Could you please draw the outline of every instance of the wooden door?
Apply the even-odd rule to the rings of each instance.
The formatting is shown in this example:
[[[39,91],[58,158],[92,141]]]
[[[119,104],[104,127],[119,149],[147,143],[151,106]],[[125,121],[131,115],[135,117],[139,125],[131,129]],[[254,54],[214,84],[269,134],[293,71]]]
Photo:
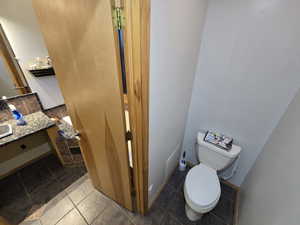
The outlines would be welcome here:
[[[49,1],[39,0],[34,0],[33,4],[49,51],[66,104],[75,128],[79,130],[81,139],[80,143],[87,167],[95,187],[109,197],[128,209],[132,211],[131,187],[128,156],[125,138],[125,128],[124,107],[121,99],[122,93],[120,66],[120,61],[118,57],[117,37],[113,27],[111,0],[53,0]]]
[[[0,225],[10,225],[4,218],[0,216]]]

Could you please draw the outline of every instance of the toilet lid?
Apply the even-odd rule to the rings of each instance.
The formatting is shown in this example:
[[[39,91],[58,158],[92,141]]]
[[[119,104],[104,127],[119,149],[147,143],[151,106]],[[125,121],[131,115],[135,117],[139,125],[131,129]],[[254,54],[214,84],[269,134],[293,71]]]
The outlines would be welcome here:
[[[203,164],[201,164],[192,168],[188,173],[185,182],[185,191],[190,200],[195,204],[201,207],[208,207],[218,201],[221,193],[220,184],[217,174],[215,170]]]

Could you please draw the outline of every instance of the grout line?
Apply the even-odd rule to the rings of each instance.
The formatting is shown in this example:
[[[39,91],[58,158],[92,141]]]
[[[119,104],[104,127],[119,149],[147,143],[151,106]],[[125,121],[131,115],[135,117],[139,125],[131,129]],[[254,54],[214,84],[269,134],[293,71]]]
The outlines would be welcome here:
[[[211,211],[209,212],[208,213],[214,216],[224,223],[224,224],[228,225],[230,225],[226,223],[228,222],[224,221],[224,219],[223,219],[219,216],[213,212]]]
[[[182,221],[179,220],[181,219],[176,218],[178,217],[172,214],[174,213],[170,212],[165,212],[166,214],[162,220],[160,224],[162,224],[166,218],[166,215],[169,214],[174,220],[175,218],[175,222],[176,221],[182,225],[184,225]]]
[[[88,222],[81,212],[77,207],[75,204],[74,210],[75,208],[79,214],[83,219],[86,223],[88,225],[90,224]]]
[[[67,195],[67,196],[73,204],[75,206],[77,206],[78,205],[86,199],[88,199],[86,198],[92,194],[94,190],[92,190],[92,191],[88,193],[85,197],[76,204],[72,199],[67,191],[65,191]]]
[[[81,203],[91,195],[95,190],[93,190],[89,193],[81,200],[76,204],[73,201],[67,192],[66,191],[67,196],[72,203],[74,207],[73,209],[76,209],[83,218],[85,222],[89,225],[88,221],[86,219],[78,208],[78,205]],[[97,219],[99,215],[100,216],[106,209],[107,207],[108,209],[108,205],[92,220],[91,224],[95,221],[96,217]],[[110,205],[110,202],[109,203]]]
[[[32,203],[33,203],[32,197],[31,196],[27,189],[25,184],[24,183],[22,178],[20,172],[16,172],[18,173],[16,174],[19,181],[19,182],[23,188],[27,196]]]
[[[212,212],[207,212],[210,214],[215,217],[219,220],[225,225],[231,225],[226,223],[228,222],[225,221],[217,215],[216,214]]]
[[[117,207],[118,207],[121,212],[122,210],[122,214],[124,214],[127,219],[134,225],[137,225],[134,221],[132,217],[130,216],[129,215],[127,212],[120,208],[121,207],[117,205]],[[139,216],[144,216],[142,215],[141,215]]]
[[[70,212],[74,210],[74,208],[71,209],[67,212],[65,212],[67,213],[63,215],[54,225],[58,224],[64,217],[65,219],[65,215],[66,217]]]
[[[49,172],[54,180],[57,181],[59,181],[55,174],[48,166],[48,165],[47,163],[46,167]]]
[[[108,204],[96,217],[92,220],[90,224],[88,222],[89,225],[93,224],[93,223],[99,216],[103,215],[104,212],[108,209],[111,204],[112,203],[108,203]]]

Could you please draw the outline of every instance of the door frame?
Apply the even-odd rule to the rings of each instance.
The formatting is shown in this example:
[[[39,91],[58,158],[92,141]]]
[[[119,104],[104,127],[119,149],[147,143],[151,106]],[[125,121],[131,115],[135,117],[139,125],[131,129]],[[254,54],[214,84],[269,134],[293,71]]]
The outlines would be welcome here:
[[[0,22],[0,57],[2,57],[7,68],[9,72],[11,78],[15,86],[15,88],[19,93],[20,94],[24,94],[31,93],[31,90],[27,82],[23,72],[20,66],[12,48],[1,24]]]
[[[132,131],[132,151],[134,169],[133,170],[134,186],[136,194],[136,208],[138,213],[145,214],[148,209],[148,178],[149,174],[148,169],[149,126],[149,78],[150,46],[150,0],[124,0],[125,30],[124,28],[125,51],[125,60],[128,97],[128,105],[130,124]]]

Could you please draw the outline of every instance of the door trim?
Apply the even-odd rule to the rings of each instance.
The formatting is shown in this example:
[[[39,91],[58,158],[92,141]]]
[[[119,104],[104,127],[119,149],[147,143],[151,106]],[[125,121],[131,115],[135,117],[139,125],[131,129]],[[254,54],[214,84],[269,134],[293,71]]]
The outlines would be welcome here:
[[[0,25],[0,57],[2,57],[11,77],[16,89],[19,93],[20,94],[24,94],[31,93],[31,90],[26,80],[22,70],[17,60],[16,61],[16,57],[7,37],[1,24]]]
[[[125,20],[125,33],[124,37],[125,41],[125,58],[128,94],[128,101],[130,122],[133,136],[132,144],[133,154],[133,164],[134,168],[133,172],[136,195],[136,208],[138,213],[145,214],[148,209],[148,169],[149,115],[149,69],[150,35],[150,0],[124,0]]]

